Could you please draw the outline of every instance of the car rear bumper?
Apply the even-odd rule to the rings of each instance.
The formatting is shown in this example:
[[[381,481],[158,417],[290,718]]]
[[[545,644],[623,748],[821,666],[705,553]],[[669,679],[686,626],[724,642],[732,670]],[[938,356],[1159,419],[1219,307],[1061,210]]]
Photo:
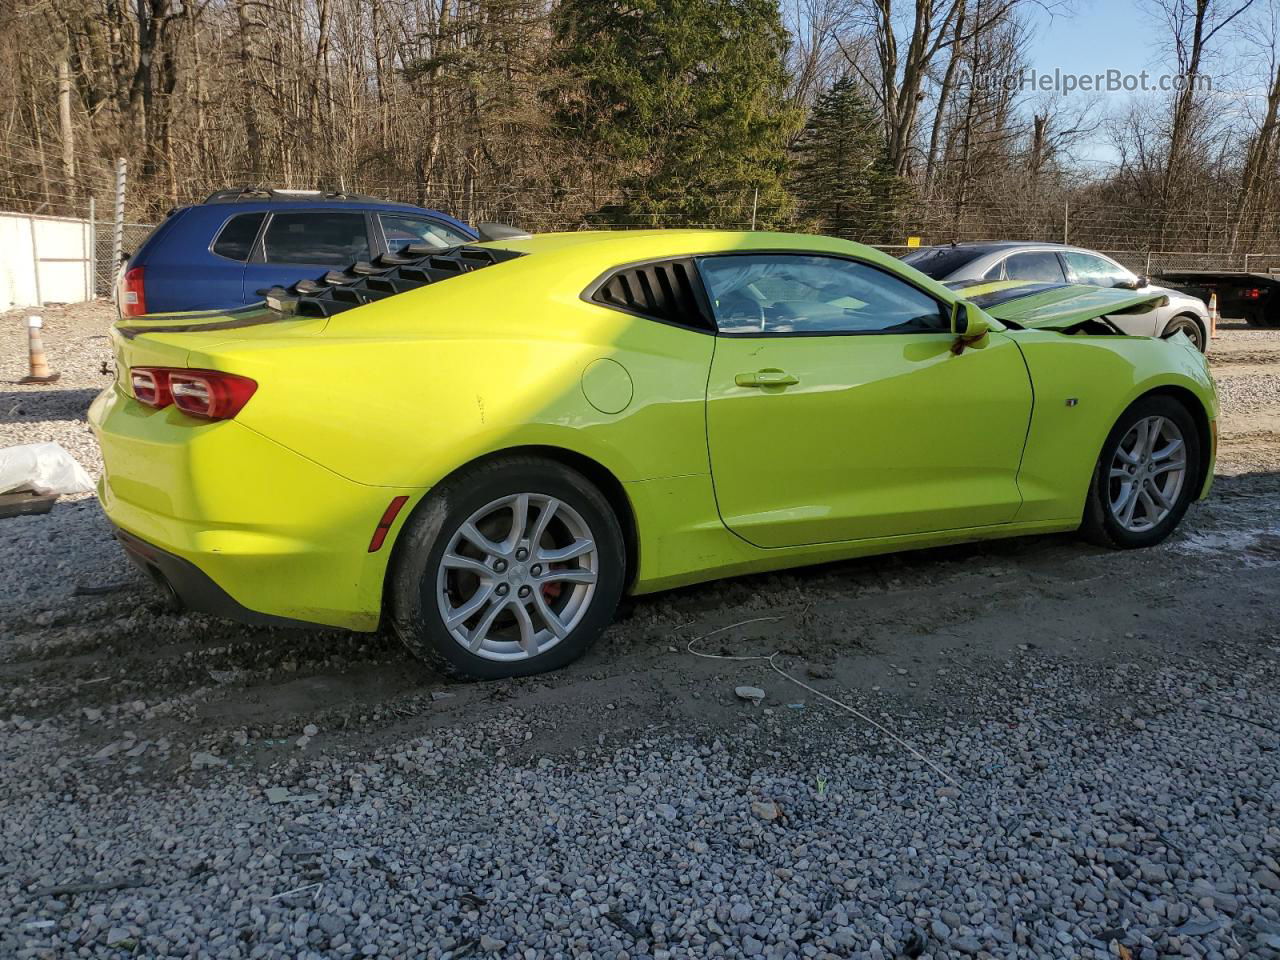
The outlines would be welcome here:
[[[116,527],[114,532],[129,558],[161,589],[175,609],[195,611],[258,626],[276,626],[307,627],[317,625],[303,621],[257,612],[242,605],[192,562],[162,549]]]
[[[89,417],[102,449],[104,469],[98,490],[100,501],[130,555],[187,607],[255,624],[310,624],[374,631],[380,622],[383,584],[396,528],[380,551],[369,553],[370,538],[392,497],[406,494],[415,503],[422,490],[369,486],[347,480],[233,420],[213,423],[194,420],[172,408],[151,410],[113,386],[94,400]],[[397,527],[411,511],[406,508],[397,519]]]

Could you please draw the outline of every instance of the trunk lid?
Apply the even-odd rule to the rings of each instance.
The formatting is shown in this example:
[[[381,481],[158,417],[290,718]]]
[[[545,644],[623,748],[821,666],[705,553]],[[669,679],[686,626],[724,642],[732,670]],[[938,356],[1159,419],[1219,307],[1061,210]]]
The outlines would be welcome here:
[[[230,311],[209,311],[151,315],[121,319],[111,327],[111,337],[118,370],[139,366],[188,367],[191,353],[205,353],[226,342],[318,333],[327,324],[324,318],[304,318],[274,310],[261,303]]]
[[[1163,294],[1141,293],[1121,288],[1105,288],[1076,284],[1012,281],[958,281],[945,284],[960,296],[976,305],[992,317],[1024,328],[1058,330],[1065,330],[1096,318],[1129,312],[1138,312],[1158,306],[1165,298]]]

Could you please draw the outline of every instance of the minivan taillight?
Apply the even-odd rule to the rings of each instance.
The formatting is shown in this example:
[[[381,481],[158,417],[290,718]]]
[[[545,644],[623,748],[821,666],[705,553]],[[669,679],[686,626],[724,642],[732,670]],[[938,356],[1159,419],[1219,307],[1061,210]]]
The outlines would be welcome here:
[[[249,378],[216,371],[145,367],[130,369],[130,379],[135,399],[144,404],[159,409],[171,403],[181,411],[191,416],[212,420],[230,420],[240,412],[256,390],[258,384]]]
[[[124,274],[120,295],[120,309],[123,316],[129,317],[143,315],[147,312],[146,308],[144,282],[144,268],[139,266],[127,269]]]

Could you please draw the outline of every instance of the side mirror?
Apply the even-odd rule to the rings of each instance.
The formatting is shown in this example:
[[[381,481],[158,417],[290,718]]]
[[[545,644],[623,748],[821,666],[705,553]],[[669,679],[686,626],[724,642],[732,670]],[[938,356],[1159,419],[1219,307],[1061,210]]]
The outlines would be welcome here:
[[[1142,275],[1133,279],[1125,279],[1117,282],[1112,286],[1116,288],[1135,290],[1140,289],[1148,284],[1148,279]]]
[[[990,325],[982,311],[973,304],[966,301],[957,301],[953,306],[951,317],[951,332],[957,337],[967,341],[976,340],[986,334],[990,329]]]
[[[1142,289],[1150,285],[1151,283],[1150,277],[1146,275],[1138,275],[1136,289]]]

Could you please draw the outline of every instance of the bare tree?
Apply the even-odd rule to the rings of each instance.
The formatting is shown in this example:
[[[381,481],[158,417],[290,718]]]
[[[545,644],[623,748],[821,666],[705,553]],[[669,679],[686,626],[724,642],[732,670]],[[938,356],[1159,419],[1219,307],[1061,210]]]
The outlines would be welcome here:
[[[1276,194],[1274,186],[1280,149],[1280,0],[1270,0],[1247,25],[1244,39],[1252,44],[1257,76],[1264,89],[1261,114],[1256,117],[1256,128],[1248,138],[1242,170],[1237,213],[1233,220],[1232,251],[1242,239],[1249,248],[1256,246],[1269,213],[1274,220]]]
[[[1162,204],[1168,205],[1178,191],[1186,188],[1185,172],[1203,100],[1201,87],[1206,56],[1215,37],[1253,4],[1255,0],[1145,0],[1147,6],[1167,27],[1182,87],[1174,97],[1171,109],[1166,156],[1160,194]]]

